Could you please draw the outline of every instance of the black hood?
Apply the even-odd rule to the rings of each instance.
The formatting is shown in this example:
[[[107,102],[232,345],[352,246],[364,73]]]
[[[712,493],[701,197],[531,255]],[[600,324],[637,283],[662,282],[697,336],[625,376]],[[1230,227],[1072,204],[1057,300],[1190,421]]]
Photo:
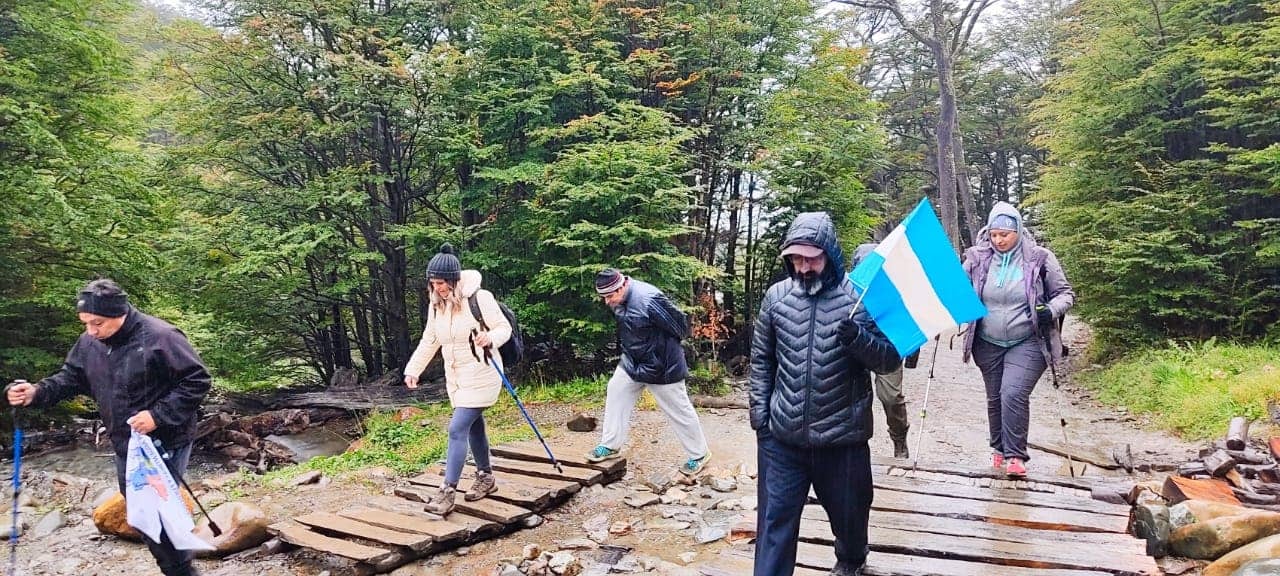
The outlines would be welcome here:
[[[827,212],[806,212],[798,215],[789,228],[781,247],[784,251],[788,246],[799,243],[810,244],[822,248],[827,258],[822,277],[823,288],[839,284],[845,274],[844,257],[836,236],[835,225]],[[790,277],[796,277],[796,272],[790,261],[784,257],[783,262],[785,270]]]

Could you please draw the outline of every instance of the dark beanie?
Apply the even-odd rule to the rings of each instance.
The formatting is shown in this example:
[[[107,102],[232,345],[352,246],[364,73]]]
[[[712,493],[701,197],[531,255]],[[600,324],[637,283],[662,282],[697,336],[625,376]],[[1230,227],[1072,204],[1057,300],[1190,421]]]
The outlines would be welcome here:
[[[445,243],[440,248],[439,253],[432,257],[427,268],[427,275],[428,279],[438,279],[450,282],[456,282],[460,279],[461,266],[460,262],[455,253],[452,244]]]
[[[596,275],[595,282],[595,287],[598,294],[608,294],[616,291],[621,288],[626,278],[618,269],[608,268],[601,271]]]
[[[115,318],[126,316],[129,310],[128,295],[113,282],[109,280],[97,280],[92,282],[78,293],[76,305],[77,312],[88,313],[104,317]]]

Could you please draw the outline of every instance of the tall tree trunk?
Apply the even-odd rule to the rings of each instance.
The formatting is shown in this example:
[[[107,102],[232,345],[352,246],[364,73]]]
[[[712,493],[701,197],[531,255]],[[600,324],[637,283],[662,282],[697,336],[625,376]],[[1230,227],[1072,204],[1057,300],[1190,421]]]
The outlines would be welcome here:
[[[957,183],[957,172],[953,131],[956,124],[956,106],[953,82],[952,63],[941,43],[930,46],[938,72],[940,109],[936,127],[937,163],[938,169],[937,182],[942,223],[945,231],[955,250],[959,252],[961,248],[956,187]],[[935,9],[933,17],[937,19],[935,30],[942,31],[941,12]]]
[[[957,128],[953,133],[954,160],[956,171],[957,185],[956,193],[960,200],[964,210],[965,236],[960,240],[963,246],[971,246],[978,231],[978,218],[973,194],[970,187],[968,165],[965,159],[965,152],[962,135]],[[953,116],[953,121],[959,120]]]
[[[727,240],[724,269],[727,287],[724,291],[723,310],[726,316],[732,323],[736,318],[736,299],[734,287],[737,283],[737,268],[736,259],[739,234],[740,212],[742,205],[742,196],[741,192],[742,180],[742,171],[740,169],[734,171],[728,204],[729,226],[726,236]]]

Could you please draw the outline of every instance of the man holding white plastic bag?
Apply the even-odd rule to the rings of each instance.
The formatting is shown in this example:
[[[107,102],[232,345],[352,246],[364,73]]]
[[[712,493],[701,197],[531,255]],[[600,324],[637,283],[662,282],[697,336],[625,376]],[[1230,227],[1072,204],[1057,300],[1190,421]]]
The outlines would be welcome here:
[[[173,478],[184,475],[195,434],[197,409],[211,386],[209,373],[183,333],[170,324],[141,312],[129,304],[127,294],[110,279],[92,280],[77,296],[76,309],[85,329],[68,354],[60,371],[35,384],[19,380],[8,387],[7,398],[12,406],[48,406],[80,394],[94,397],[114,448],[119,488],[128,500],[128,522],[148,536],[144,539],[164,576],[194,576],[198,574],[192,563],[192,549],[204,548],[191,533],[191,519]],[[171,456],[163,460],[152,442],[159,440]],[[182,514],[170,510],[176,502]]]

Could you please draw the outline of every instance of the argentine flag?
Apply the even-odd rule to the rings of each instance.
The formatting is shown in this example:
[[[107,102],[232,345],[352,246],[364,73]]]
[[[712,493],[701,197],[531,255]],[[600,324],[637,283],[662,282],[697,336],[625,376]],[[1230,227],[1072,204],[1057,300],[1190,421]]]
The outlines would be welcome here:
[[[983,317],[987,311],[974,290],[937,217],[926,198],[848,276],[862,296],[862,302],[880,329],[903,357],[915,352],[930,339],[946,330]]]

